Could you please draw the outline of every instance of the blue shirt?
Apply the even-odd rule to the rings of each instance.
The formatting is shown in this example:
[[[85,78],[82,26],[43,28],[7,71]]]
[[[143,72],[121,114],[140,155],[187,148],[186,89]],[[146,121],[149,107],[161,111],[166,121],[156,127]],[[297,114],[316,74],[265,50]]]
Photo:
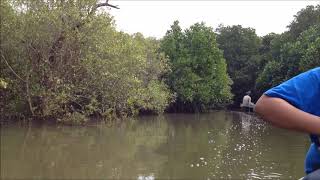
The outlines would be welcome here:
[[[270,97],[275,97],[283,99],[292,105],[301,110],[320,117],[320,67],[313,69],[296,76],[289,80],[265,92],[265,96],[266,95]],[[315,170],[320,168],[320,151],[318,148],[317,141],[319,137],[315,136],[316,135],[311,135],[311,144],[305,160],[305,170],[307,174]]]

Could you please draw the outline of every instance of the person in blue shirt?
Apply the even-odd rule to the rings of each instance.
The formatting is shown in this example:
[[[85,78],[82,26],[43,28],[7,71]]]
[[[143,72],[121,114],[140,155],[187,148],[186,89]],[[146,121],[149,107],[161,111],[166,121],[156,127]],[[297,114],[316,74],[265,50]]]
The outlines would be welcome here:
[[[319,141],[320,129],[320,67],[318,67],[298,75],[279,85],[270,89],[263,94],[256,103],[255,110],[264,120],[269,122],[274,125],[282,128],[304,132],[310,134],[311,140],[311,144],[305,160],[305,170],[306,174],[312,173],[314,175],[312,172],[316,171],[317,176],[320,180],[320,174],[318,169],[320,169],[320,145]]]

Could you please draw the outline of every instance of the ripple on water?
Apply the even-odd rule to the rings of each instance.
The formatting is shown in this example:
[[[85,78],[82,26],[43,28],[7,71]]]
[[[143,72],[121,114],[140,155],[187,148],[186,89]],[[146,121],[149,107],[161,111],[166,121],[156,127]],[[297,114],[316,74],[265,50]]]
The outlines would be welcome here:
[[[151,174],[147,175],[138,175],[137,180],[154,180],[155,178],[154,174]]]

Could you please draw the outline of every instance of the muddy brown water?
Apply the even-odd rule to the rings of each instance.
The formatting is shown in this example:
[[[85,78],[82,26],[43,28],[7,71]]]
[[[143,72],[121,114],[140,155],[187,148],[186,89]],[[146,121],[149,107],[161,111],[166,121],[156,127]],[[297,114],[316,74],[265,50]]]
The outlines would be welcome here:
[[[1,179],[145,179],[149,180],[156,179],[298,179],[304,175],[303,169],[304,157],[309,145],[308,135],[288,131],[272,127],[254,115],[239,112],[215,111],[210,113],[198,114],[167,114],[160,116],[145,116],[119,123],[101,124],[83,127],[36,125],[27,126],[15,125],[1,126]]]

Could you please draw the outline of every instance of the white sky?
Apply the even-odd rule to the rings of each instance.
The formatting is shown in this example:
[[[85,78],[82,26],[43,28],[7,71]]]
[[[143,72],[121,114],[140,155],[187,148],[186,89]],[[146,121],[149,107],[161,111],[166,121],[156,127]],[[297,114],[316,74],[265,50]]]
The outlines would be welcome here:
[[[220,23],[227,25],[236,25],[240,24],[244,27],[250,27],[254,28],[259,36],[262,36],[272,32],[281,33],[287,30],[286,26],[293,20],[296,13],[308,5],[315,5],[320,4],[320,0],[316,1],[195,1],[141,1],[133,1],[109,0],[110,4],[119,5],[120,9],[113,9],[109,10],[110,14],[115,18],[117,29],[131,34],[137,32],[141,32],[144,36],[148,37],[150,36],[158,38],[163,37],[172,24],[174,20],[179,20],[180,26],[184,29],[197,22],[203,21],[207,25],[216,29]]]

